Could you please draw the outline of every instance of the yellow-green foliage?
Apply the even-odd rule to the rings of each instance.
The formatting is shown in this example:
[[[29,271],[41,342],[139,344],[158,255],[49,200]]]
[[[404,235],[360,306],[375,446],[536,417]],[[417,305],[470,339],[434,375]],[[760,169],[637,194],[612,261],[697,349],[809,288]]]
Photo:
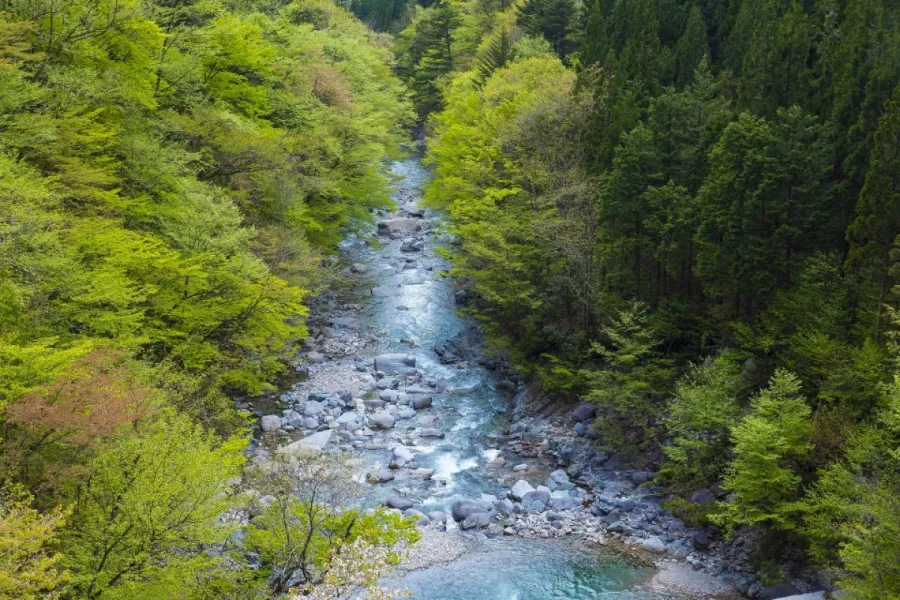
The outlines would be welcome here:
[[[43,515],[31,507],[31,496],[22,487],[15,484],[7,484],[0,493],[0,598],[23,600],[49,599],[58,597],[54,590],[66,580],[66,573],[58,568],[61,556],[48,548],[53,541],[57,530],[64,522],[66,511],[58,509]]]
[[[390,51],[385,39],[371,34],[339,6],[320,0],[299,0],[277,9],[238,8],[215,0],[187,3],[92,0],[5,2],[0,37],[0,360],[0,404],[7,404],[97,345],[115,345],[152,364],[167,363],[204,382],[197,393],[232,389],[259,394],[278,371],[291,341],[305,335],[303,297],[322,279],[316,265],[350,227],[369,218],[369,209],[389,202],[382,160],[395,150],[412,113],[390,68]]]

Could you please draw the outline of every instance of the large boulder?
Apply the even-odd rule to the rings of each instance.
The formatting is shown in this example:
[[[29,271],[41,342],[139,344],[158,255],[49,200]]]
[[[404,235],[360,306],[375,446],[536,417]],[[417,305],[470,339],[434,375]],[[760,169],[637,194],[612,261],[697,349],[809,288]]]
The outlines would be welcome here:
[[[413,507],[414,503],[410,500],[401,496],[393,495],[388,498],[385,503],[388,507],[400,510],[405,511]]]
[[[477,500],[460,499],[455,501],[452,505],[451,510],[451,514],[454,520],[458,522],[464,521],[468,517],[476,513],[489,513],[492,507],[490,502]]]
[[[417,219],[404,217],[396,217],[398,218],[386,219],[378,222],[377,225],[379,235],[388,236],[394,238],[406,237],[419,232],[422,228],[421,221]]]
[[[282,452],[310,451],[316,453],[321,453],[329,442],[333,431],[329,429],[312,434],[283,447]]]
[[[395,476],[391,470],[382,468],[378,470],[372,471],[367,474],[366,479],[371,483],[385,483],[394,480]]]
[[[490,515],[485,512],[477,512],[469,515],[460,523],[460,528],[463,530],[477,529],[487,527],[490,523]]]
[[[409,397],[411,406],[415,409],[418,410],[424,409],[432,406],[433,401],[433,397],[430,395],[413,395]]]
[[[525,496],[527,494],[536,490],[531,484],[524,480],[519,480],[513,486],[511,490],[510,495],[515,499],[521,501]]]
[[[598,408],[595,404],[584,402],[586,403],[580,403],[572,412],[572,417],[577,422],[582,422],[591,420],[596,417]]]
[[[376,356],[374,359],[374,367],[376,371],[380,371],[388,375],[395,374],[403,375],[415,373],[416,359],[412,355],[400,353],[389,353]]]
[[[264,415],[260,420],[260,428],[265,432],[270,432],[274,431],[278,429],[282,426],[282,418],[277,415]]]

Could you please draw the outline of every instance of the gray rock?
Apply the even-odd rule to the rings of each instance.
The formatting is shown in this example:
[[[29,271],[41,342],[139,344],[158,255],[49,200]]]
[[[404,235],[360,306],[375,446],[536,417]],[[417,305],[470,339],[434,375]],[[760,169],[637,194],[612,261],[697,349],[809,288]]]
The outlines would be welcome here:
[[[643,541],[642,548],[646,551],[654,553],[659,554],[665,553],[666,549],[665,544],[657,537],[650,537]]]
[[[467,530],[487,527],[490,523],[490,515],[485,512],[477,512],[469,515],[460,523],[460,528],[463,530]]]
[[[700,551],[704,551],[708,549],[710,545],[710,541],[708,536],[705,532],[701,531],[697,531],[693,533],[692,540],[693,548]]]
[[[374,367],[376,371],[380,371],[388,375],[395,374],[399,374],[403,375],[415,373],[416,359],[412,355],[399,353],[390,353],[376,356],[374,359]]]
[[[314,417],[307,417],[303,419],[302,426],[306,429],[316,429],[319,424],[319,420]]]
[[[412,407],[418,410],[430,407],[433,402],[433,397],[430,395],[415,395],[410,397]]]
[[[368,270],[367,266],[361,263],[355,263],[351,265],[351,273],[363,274],[367,272]]]
[[[307,402],[304,406],[303,411],[304,416],[311,417],[316,417],[324,412],[324,408],[322,402],[313,400]]]
[[[283,424],[288,425],[295,428],[302,426],[303,422],[303,418],[300,414],[293,410],[286,410],[282,419]]]
[[[333,431],[329,429],[312,434],[283,447],[281,451],[290,452],[295,452],[301,450],[311,451],[317,453],[322,452],[330,440]]]
[[[757,598],[760,600],[775,600],[797,595],[801,593],[796,587],[789,583],[779,583],[762,589]]]
[[[596,417],[598,406],[591,403],[580,403],[572,412],[572,417],[577,422],[582,422],[591,420]]]
[[[317,351],[311,351],[307,353],[307,362],[314,364],[321,364],[325,362],[325,355]]]
[[[620,521],[614,521],[608,528],[609,531],[617,533],[626,534],[630,534],[631,530],[624,522]]]
[[[260,428],[265,432],[271,432],[276,430],[282,426],[282,418],[277,415],[264,415],[260,420]]]
[[[410,500],[401,496],[393,495],[388,498],[385,503],[388,507],[404,511],[413,507],[414,503]]]
[[[379,235],[388,236],[394,238],[407,236],[421,231],[422,227],[421,221],[417,219],[405,217],[395,217],[397,218],[386,219],[378,222],[377,225]]]
[[[536,490],[531,484],[524,480],[519,480],[513,486],[510,493],[512,497],[516,499],[521,501],[524,497],[527,494]]]
[[[439,429],[433,428],[426,428],[419,431],[419,436],[423,438],[429,438],[442,439],[445,437],[445,433]]]
[[[413,458],[413,453],[407,448],[403,446],[399,446],[393,449],[391,461],[389,466],[395,469],[405,467]]]
[[[631,474],[631,480],[634,484],[639,485],[648,482],[652,480],[654,476],[652,472],[646,471],[636,471]]]
[[[398,417],[401,419],[410,419],[415,416],[416,412],[413,408],[408,407],[403,409],[398,412]]]
[[[394,480],[395,476],[393,472],[388,469],[380,469],[380,470],[369,472],[365,478],[371,483],[385,483]]]
[[[458,522],[462,521],[471,515],[477,513],[487,513],[492,508],[489,503],[482,501],[478,501],[465,499],[455,500],[452,505],[451,510],[451,514],[454,520]]]
[[[389,429],[393,428],[395,424],[395,420],[394,416],[387,412],[383,411],[379,411],[370,416],[369,419],[377,429]]]
[[[354,411],[348,411],[348,412],[341,414],[336,420],[337,423],[344,425],[355,425],[359,420],[359,415]]]

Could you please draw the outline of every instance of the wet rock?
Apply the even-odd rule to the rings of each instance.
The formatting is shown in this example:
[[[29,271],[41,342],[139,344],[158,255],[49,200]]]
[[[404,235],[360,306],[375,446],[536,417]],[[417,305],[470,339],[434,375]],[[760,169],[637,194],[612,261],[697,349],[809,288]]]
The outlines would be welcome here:
[[[420,221],[416,219],[404,217],[396,217],[398,218],[386,219],[378,222],[377,225],[379,235],[388,236],[393,238],[404,237],[421,231],[422,225]]]
[[[371,483],[384,483],[392,481],[395,477],[394,473],[388,469],[380,469],[380,470],[369,472],[366,477],[367,481]]]
[[[410,401],[413,408],[419,410],[427,408],[432,406],[433,401],[433,397],[430,395],[415,395],[410,397]]]
[[[422,429],[419,433],[419,436],[423,438],[429,438],[442,439],[445,437],[445,433],[439,429],[433,428]]]
[[[465,530],[478,529],[486,527],[490,524],[490,515],[485,512],[477,512],[469,515],[460,523],[460,529]]]
[[[488,502],[464,499],[454,501],[451,507],[451,515],[455,521],[460,522],[464,520],[471,515],[477,513],[487,513],[492,507]]]
[[[393,451],[391,461],[389,466],[393,469],[398,469],[407,465],[413,458],[413,453],[407,448],[403,446],[397,446]]]
[[[412,355],[399,353],[392,353],[388,354],[383,354],[375,357],[374,364],[375,369],[389,375],[394,374],[406,375],[415,373],[416,359]]]
[[[403,511],[404,511],[413,507],[414,503],[410,500],[401,496],[395,495],[388,498],[385,503],[388,507]]]
[[[402,243],[400,249],[403,252],[416,252],[420,251],[424,249],[424,245],[423,241],[415,238],[405,238]]]

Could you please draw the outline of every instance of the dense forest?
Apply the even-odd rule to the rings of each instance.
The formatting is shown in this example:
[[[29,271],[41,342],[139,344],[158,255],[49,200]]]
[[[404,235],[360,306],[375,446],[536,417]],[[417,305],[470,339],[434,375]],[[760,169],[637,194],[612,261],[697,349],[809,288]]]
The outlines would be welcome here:
[[[328,0],[280,2],[81,0],[11,0],[0,3],[0,409],[2,413],[0,528],[0,598],[196,598],[258,597],[282,554],[278,539],[258,533],[247,541],[271,567],[250,571],[241,552],[204,553],[228,540],[238,527],[219,517],[243,502],[232,483],[242,469],[248,414],[235,409],[234,398],[272,390],[292,354],[293,342],[304,337],[305,298],[340,283],[326,258],[346,232],[370,219],[370,210],[389,204],[384,158],[397,152],[415,115],[391,66],[390,39],[376,34]],[[374,517],[347,534],[354,538],[385,529]]]
[[[397,41],[398,65],[428,133],[427,160],[436,173],[426,199],[449,213],[458,242],[447,249],[455,275],[470,292],[469,311],[483,321],[497,348],[562,397],[587,399],[599,405],[599,442],[640,464],[659,467],[658,481],[672,495],[667,506],[688,518],[715,523],[729,533],[752,528],[765,534],[757,555],[760,570],[778,571],[778,561],[794,552],[832,570],[853,598],[900,598],[900,381],[897,377],[896,319],[900,222],[900,6],[884,0],[595,0],[582,4],[574,0],[447,0],[412,10]],[[690,503],[693,491],[715,490],[720,501],[701,507]]]
[[[347,469],[327,458],[258,466],[244,457],[253,418],[235,402],[273,392],[293,366],[312,296],[346,285],[335,257],[339,240],[371,223],[373,211],[390,206],[387,162],[417,130],[427,139],[428,206],[445,212],[453,242],[443,249],[471,314],[482,323],[495,352],[560,400],[593,402],[600,414],[588,436],[627,462],[654,471],[668,509],[690,523],[715,525],[729,536],[759,533],[754,556],[759,572],[776,582],[785,557],[822,567],[853,600],[900,599],[900,6],[891,0],[134,0],[0,0],[0,599],[267,598],[298,591],[322,600],[369,589],[397,540],[416,540],[412,522],[383,511],[359,512],[322,500],[322,489],[341,490]],[[234,516],[250,505],[260,511],[258,528],[244,528]],[[692,502],[699,490],[712,492],[715,502]]]

